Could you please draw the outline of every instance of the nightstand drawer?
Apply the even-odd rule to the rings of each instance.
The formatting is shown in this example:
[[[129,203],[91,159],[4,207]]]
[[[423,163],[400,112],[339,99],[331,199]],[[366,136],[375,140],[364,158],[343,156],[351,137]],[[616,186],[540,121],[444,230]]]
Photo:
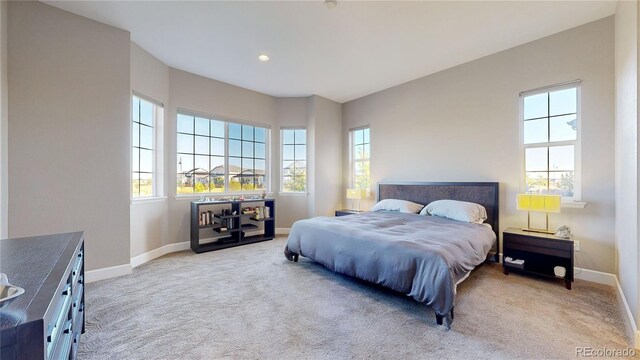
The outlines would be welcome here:
[[[570,257],[573,244],[571,241],[546,239],[540,238],[533,238],[525,236],[521,236],[512,234],[505,234],[504,236],[507,241],[504,241],[504,250],[507,251],[510,249],[533,252],[562,257]]]
[[[349,215],[358,214],[362,213],[362,211],[354,210],[336,210],[335,212],[335,216],[345,216]]]
[[[530,252],[542,254],[559,257],[566,258],[570,258],[571,254],[570,250],[565,250],[557,249],[541,246],[534,245],[523,243],[516,243],[510,239],[509,242],[504,244],[504,252],[508,254],[509,250],[517,250]]]

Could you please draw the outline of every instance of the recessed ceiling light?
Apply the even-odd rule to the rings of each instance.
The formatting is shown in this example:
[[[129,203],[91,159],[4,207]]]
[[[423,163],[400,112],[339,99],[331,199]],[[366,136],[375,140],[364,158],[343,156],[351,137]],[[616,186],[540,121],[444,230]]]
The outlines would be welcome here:
[[[258,56],[258,59],[263,62],[266,62],[270,60],[269,56],[265,54],[262,54]]]
[[[324,2],[324,6],[328,9],[332,9],[336,7],[337,5],[337,1],[335,0],[325,0]]]

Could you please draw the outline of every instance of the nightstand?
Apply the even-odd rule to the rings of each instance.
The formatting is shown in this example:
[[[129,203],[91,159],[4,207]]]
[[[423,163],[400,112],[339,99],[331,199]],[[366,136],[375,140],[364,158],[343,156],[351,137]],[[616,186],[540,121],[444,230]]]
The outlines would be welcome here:
[[[349,215],[362,213],[364,211],[358,210],[342,209],[344,210],[336,210],[335,212],[335,216],[344,216]]]
[[[571,290],[571,284],[574,280],[574,244],[572,240],[559,238],[553,235],[526,231],[518,228],[508,228],[503,233],[503,270],[505,275],[508,275],[510,271],[541,276],[558,279],[563,279],[567,289]],[[555,266],[563,266],[566,270],[565,276],[561,278],[555,275],[554,270]],[[516,260],[524,260],[523,264],[508,263],[505,259],[508,257]]]

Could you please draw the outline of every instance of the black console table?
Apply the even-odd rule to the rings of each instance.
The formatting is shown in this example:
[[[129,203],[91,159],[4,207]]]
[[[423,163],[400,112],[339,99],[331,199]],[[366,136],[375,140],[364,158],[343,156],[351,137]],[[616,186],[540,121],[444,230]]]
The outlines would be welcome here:
[[[191,202],[191,228],[190,247],[194,252],[199,253],[269,240],[275,238],[275,199],[251,199],[250,200],[228,201],[197,201]],[[241,210],[247,207],[258,207],[256,206],[269,207],[269,217],[260,217],[255,214],[243,214]],[[206,222],[202,224],[201,219],[205,211]],[[209,242],[201,243],[203,239],[210,240]],[[229,214],[222,214],[225,208]],[[249,231],[257,233],[248,236]]]
[[[3,240],[0,240],[0,272],[6,273],[11,284],[25,289],[24,294],[0,304],[0,358],[4,360],[23,359],[75,359],[81,334],[84,330],[84,236],[82,232]]]

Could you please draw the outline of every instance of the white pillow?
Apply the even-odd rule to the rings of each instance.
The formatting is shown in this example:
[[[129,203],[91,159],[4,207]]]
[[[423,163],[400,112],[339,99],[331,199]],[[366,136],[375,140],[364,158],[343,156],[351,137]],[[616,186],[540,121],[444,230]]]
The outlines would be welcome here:
[[[385,199],[380,201],[372,207],[370,211],[374,212],[377,211],[396,211],[404,213],[411,213],[415,214],[422,209],[424,205],[419,204],[408,201],[395,199]]]
[[[460,221],[481,224],[487,219],[486,209],[481,205],[475,203],[452,200],[439,200],[429,203],[420,213],[420,215],[425,215],[429,214],[433,216],[438,216]]]

